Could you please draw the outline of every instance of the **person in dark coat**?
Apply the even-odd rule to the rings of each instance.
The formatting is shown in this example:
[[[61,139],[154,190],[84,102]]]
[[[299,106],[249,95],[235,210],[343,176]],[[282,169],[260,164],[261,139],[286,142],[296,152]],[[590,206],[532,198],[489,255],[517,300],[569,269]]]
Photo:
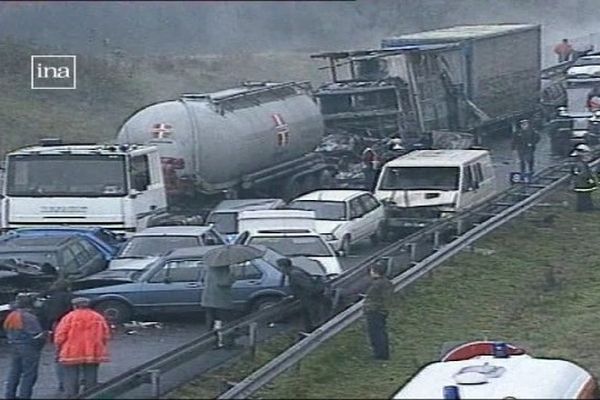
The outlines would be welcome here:
[[[593,211],[594,209],[593,201],[591,196],[593,191],[597,190],[598,186],[597,178],[591,169],[588,164],[588,155],[591,150],[586,144],[579,144],[570,155],[577,158],[572,169],[572,174],[574,178],[574,185],[573,189],[577,198],[576,211],[580,212]]]
[[[535,152],[537,144],[540,139],[540,135],[531,125],[529,120],[524,119],[519,122],[519,126],[513,135],[512,144],[512,149],[517,152],[520,164],[520,171],[522,175],[527,171],[531,174],[533,174],[535,159]]]
[[[229,320],[233,313],[234,308],[232,292],[231,288],[236,279],[229,266],[220,266],[218,267],[207,267],[204,278],[204,287],[201,299],[201,306],[206,310],[207,322],[207,326],[212,327],[217,337],[217,348],[224,347],[222,329],[223,322]]]
[[[324,311],[324,305],[328,304],[328,300],[325,295],[326,289],[326,283],[319,277],[314,277],[305,271],[293,265],[290,259],[284,258],[277,261],[278,265],[287,277],[293,296],[299,300],[301,305],[301,313],[304,325],[305,332],[310,333],[322,322]]]
[[[49,290],[45,294],[45,299],[42,310],[44,329],[53,333],[61,318],[72,310],[72,306],[71,302],[73,298],[70,288],[69,282],[63,279],[59,279],[53,283]],[[58,383],[58,392],[64,392],[64,369],[58,361],[58,348],[56,354],[56,371]]]
[[[366,293],[364,301],[364,312],[366,320],[367,331],[375,359],[385,360],[389,359],[389,343],[387,330],[386,326],[390,303],[393,292],[393,286],[389,279],[385,276],[387,266],[381,263],[376,263],[370,267],[369,271],[372,279],[372,283]]]
[[[14,308],[4,320],[3,327],[7,337],[11,356],[10,365],[6,381],[5,394],[5,399],[30,399],[38,376],[39,363],[41,352],[45,342],[45,333],[38,318],[33,311],[33,300],[28,294],[18,294],[15,300]]]

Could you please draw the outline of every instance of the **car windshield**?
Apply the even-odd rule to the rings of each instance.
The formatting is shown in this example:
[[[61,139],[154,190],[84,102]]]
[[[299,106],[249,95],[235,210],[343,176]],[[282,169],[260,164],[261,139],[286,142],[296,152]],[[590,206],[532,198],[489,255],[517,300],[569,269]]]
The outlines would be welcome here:
[[[22,262],[30,262],[42,265],[47,263],[55,267],[58,265],[56,255],[54,252],[2,252],[0,255],[0,259],[16,259]]]
[[[388,167],[385,170],[379,190],[457,190],[459,179],[459,168],[455,167]]]
[[[333,255],[320,237],[316,236],[281,237],[279,236],[256,236],[249,239],[248,244],[255,245],[263,245],[270,248],[279,253],[289,257],[297,256],[318,257],[331,257]]]
[[[86,197],[124,196],[127,192],[125,173],[125,161],[123,156],[117,155],[102,156],[92,155],[17,155],[9,157],[7,168],[7,195],[12,196],[45,197],[51,196]]]
[[[198,238],[194,236],[184,236],[166,235],[164,236],[144,236],[132,237],[118,255],[117,258],[137,258],[144,257],[159,256],[173,249],[188,247],[200,246],[200,242]]]
[[[332,201],[318,201],[298,200],[296,201],[292,201],[287,208],[314,211],[317,219],[320,220],[329,220],[340,221],[346,219],[346,208],[344,202]]]
[[[237,213],[233,212],[224,212],[222,213],[211,213],[207,219],[207,223],[212,224],[217,231],[222,234],[233,234],[238,233]]]

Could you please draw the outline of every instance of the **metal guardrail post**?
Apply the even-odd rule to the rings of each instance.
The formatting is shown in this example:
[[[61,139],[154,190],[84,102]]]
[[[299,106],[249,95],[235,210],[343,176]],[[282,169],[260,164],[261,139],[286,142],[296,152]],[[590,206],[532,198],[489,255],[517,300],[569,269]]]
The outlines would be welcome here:
[[[435,230],[433,234],[433,250],[438,250],[440,247],[440,232],[439,230]]]
[[[249,333],[249,343],[251,359],[254,360],[256,357],[257,345],[257,341],[258,323],[256,322],[252,322],[248,325]]]
[[[416,242],[412,242],[408,244],[409,250],[409,260],[411,264],[412,264],[416,263],[417,257],[417,246]]]
[[[157,399],[161,398],[160,397],[160,379],[161,371],[157,369],[153,369],[148,371],[149,376],[152,387],[152,398]]]

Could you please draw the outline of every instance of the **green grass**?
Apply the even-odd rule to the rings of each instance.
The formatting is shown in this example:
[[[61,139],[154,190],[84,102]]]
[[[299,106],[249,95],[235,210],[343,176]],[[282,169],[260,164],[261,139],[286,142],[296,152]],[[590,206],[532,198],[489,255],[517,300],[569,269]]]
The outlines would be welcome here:
[[[530,212],[525,218],[519,218],[477,243],[477,247],[495,250],[494,254],[485,256],[472,252],[463,252],[438,268],[433,276],[419,281],[394,299],[394,310],[389,319],[392,359],[384,364],[372,360],[362,321],[352,326],[305,359],[300,369],[288,372],[258,394],[257,398],[384,398],[389,396],[423,365],[439,358],[441,346],[447,343],[489,338],[509,341],[525,345],[535,355],[570,359],[600,376],[600,355],[597,351],[597,339],[600,335],[600,327],[597,323],[597,306],[600,302],[600,258],[596,239],[599,232],[600,213],[579,214],[565,208]],[[201,392],[188,385],[174,395],[185,397],[214,397],[219,392],[207,390],[207,380],[200,380],[195,383],[197,389],[204,385]],[[247,360],[242,372],[231,366],[219,376],[235,381],[248,374]],[[556,216],[552,227],[541,223],[539,219],[550,212]],[[266,345],[262,351],[275,355],[282,347]]]

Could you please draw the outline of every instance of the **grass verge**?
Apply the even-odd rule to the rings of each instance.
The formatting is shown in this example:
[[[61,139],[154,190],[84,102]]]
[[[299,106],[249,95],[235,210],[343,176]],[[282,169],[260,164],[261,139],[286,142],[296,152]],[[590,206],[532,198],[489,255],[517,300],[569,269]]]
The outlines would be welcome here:
[[[477,252],[463,252],[438,268],[434,275],[416,283],[394,300],[394,311],[388,320],[393,359],[385,363],[372,361],[362,322],[355,324],[304,360],[299,370],[291,370],[255,396],[260,398],[387,398],[423,365],[437,359],[444,344],[485,338],[505,340],[525,345],[535,355],[566,358],[575,361],[595,374],[600,375],[600,355],[595,350],[600,328],[595,322],[597,318],[596,308],[600,301],[600,259],[595,239],[600,221],[600,213],[579,214],[567,209],[550,209],[532,212],[510,223],[477,243],[477,247],[495,250],[490,256]],[[172,394],[179,398],[215,397],[219,391],[210,391],[210,379],[202,378]],[[248,360],[218,373],[220,379],[238,381],[251,370]],[[255,368],[281,351],[282,342],[263,346],[261,359],[255,363]]]

